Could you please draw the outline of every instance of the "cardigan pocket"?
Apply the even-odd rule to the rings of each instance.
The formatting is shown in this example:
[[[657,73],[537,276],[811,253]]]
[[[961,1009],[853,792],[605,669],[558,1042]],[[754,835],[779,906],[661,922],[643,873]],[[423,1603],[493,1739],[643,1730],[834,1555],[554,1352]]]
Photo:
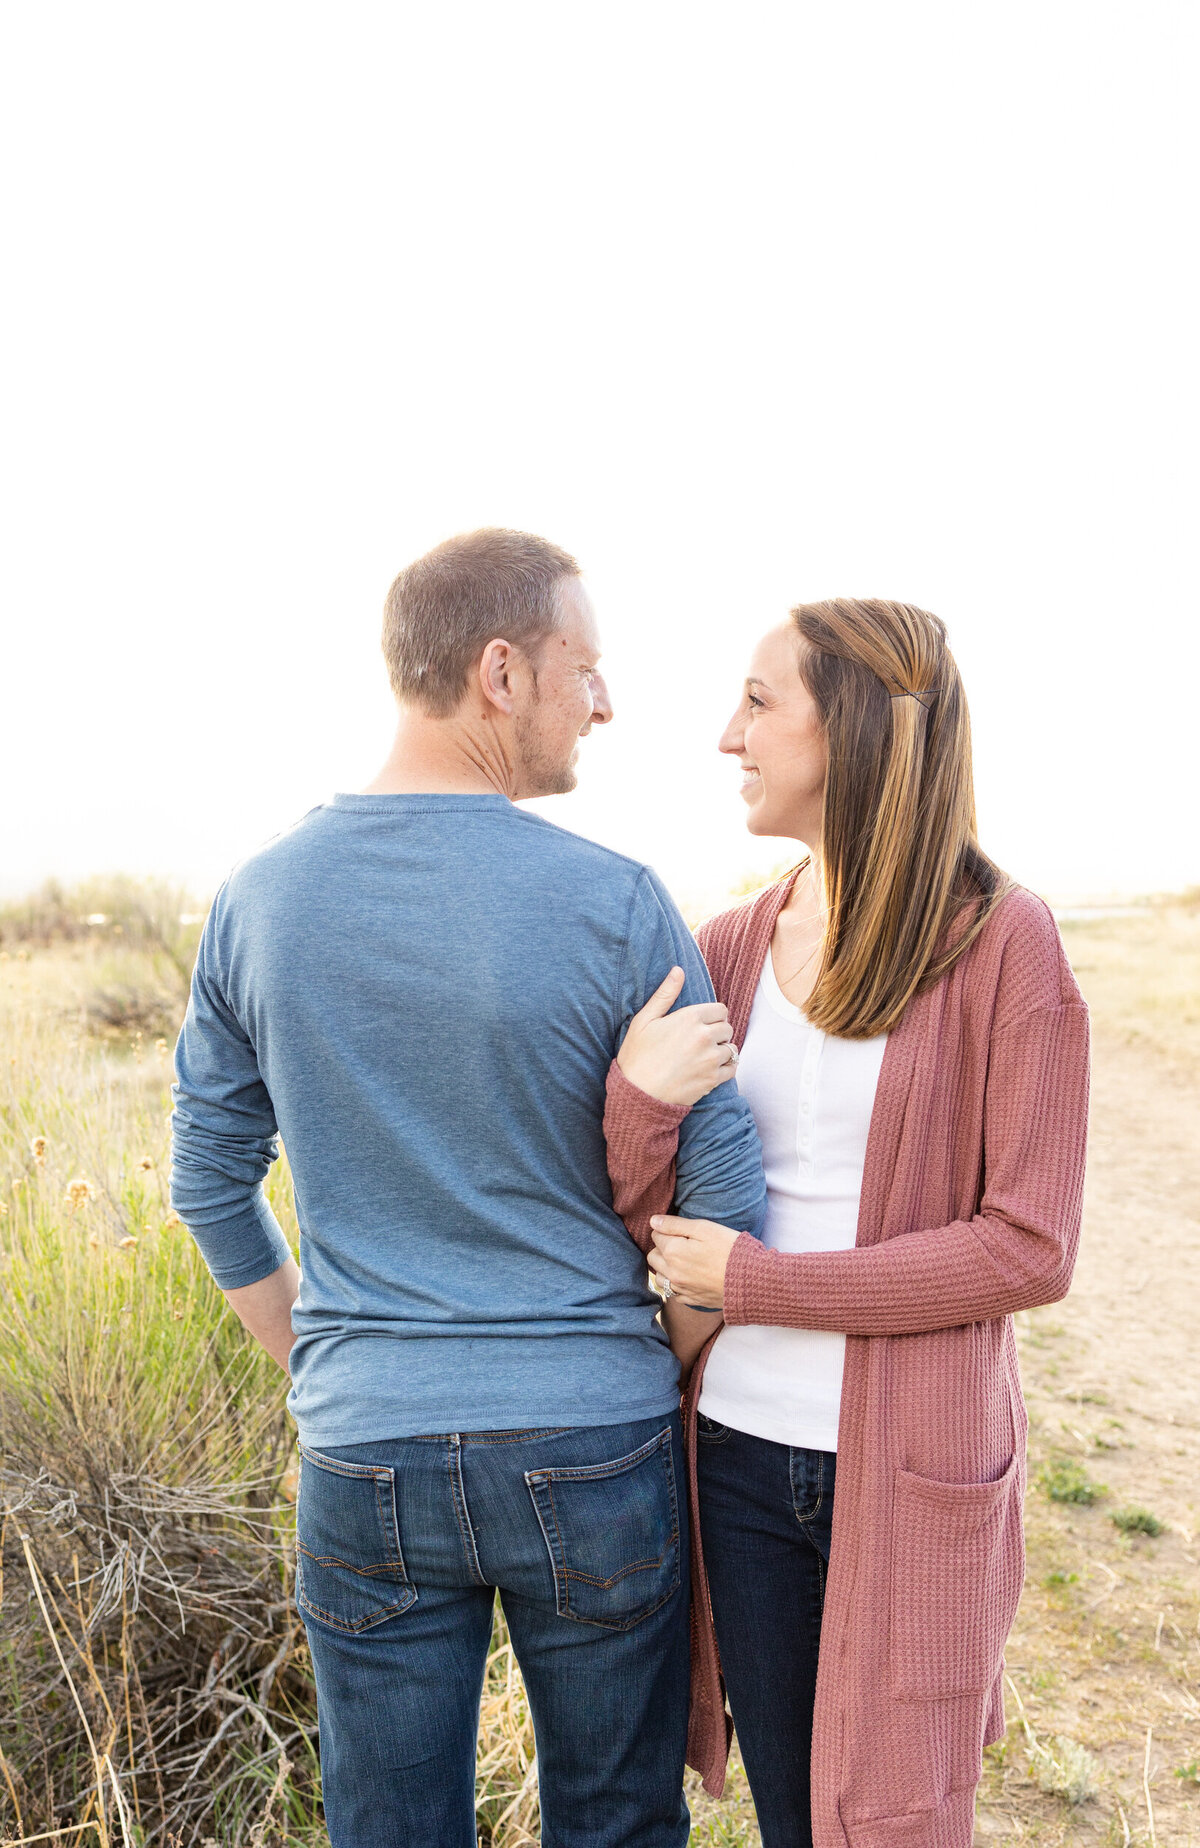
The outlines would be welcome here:
[[[987,1693],[1001,1669],[1004,1648],[1020,1596],[1023,1576],[1019,1458],[1015,1454],[1001,1477],[992,1482],[952,1484],[897,1469],[894,1486],[891,1561],[890,1657],[892,1693],[898,1700],[935,1700]]]

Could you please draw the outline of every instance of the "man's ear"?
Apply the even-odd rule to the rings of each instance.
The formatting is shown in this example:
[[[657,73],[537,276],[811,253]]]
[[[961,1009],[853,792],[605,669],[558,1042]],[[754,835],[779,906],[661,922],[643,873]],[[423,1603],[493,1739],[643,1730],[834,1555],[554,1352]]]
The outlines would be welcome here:
[[[508,716],[512,714],[515,702],[514,673],[516,666],[516,650],[505,640],[497,638],[488,643],[480,659],[477,670],[479,687],[486,704]]]

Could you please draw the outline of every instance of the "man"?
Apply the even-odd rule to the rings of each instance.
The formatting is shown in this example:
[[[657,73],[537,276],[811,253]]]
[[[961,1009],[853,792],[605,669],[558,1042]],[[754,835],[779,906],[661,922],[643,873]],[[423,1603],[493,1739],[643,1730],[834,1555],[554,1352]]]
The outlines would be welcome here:
[[[572,789],[580,738],[612,718],[592,610],[573,558],[538,537],[485,530],[445,543],[401,573],[387,599],[383,644],[400,716],[392,755],[366,792],[336,796],[240,866],[218,894],[205,928],[177,1058],[172,1198],[240,1319],[289,1372],[301,1452],[297,1586],[317,1679],[324,1797],[332,1848],[475,1848],[474,1751],[484,1666],[498,1587],[535,1717],[545,1848],[683,1848],[689,1829],[682,1789],[688,1671],[686,1498],[678,1416],[678,1378],[640,1253],[612,1209],[602,1130],[606,1074],[631,1018],[677,965],[724,1058],[730,1032],[685,924],[650,870],[514,807],[517,800]],[[757,1231],[766,1198],[753,1122],[734,1085],[720,1084],[682,1120],[676,1210]],[[301,1230],[301,1275],[262,1191],[283,1133]]]

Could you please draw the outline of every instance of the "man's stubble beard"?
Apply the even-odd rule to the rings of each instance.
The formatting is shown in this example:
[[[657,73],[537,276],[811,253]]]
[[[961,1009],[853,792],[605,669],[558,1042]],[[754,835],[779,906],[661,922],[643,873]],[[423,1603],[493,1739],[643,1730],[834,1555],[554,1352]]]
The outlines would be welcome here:
[[[558,760],[547,750],[535,718],[525,714],[518,722],[516,735],[521,761],[521,782],[530,797],[570,793],[578,786],[575,765],[569,760]]]
[[[535,729],[522,727],[518,732],[518,746],[521,753],[522,783],[532,797],[571,793],[577,786],[577,775],[574,765],[569,761],[556,760],[546,749]]]

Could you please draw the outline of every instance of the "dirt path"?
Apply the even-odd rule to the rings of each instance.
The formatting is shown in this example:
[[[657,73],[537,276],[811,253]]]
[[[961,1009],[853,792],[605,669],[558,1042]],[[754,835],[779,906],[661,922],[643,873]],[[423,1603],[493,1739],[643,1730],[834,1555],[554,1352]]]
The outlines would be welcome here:
[[[1018,1719],[988,1770],[976,1838],[981,1842],[1200,1844],[1200,1266],[1200,1084],[1187,1066],[1099,1027],[1096,1035],[1092,1126],[1084,1236],[1074,1288],[1065,1302],[1021,1318],[1022,1363],[1031,1416],[1031,1484],[1026,1511],[1030,1569],[1008,1667],[1038,1741],[1064,1734],[1089,1749],[1100,1764],[1098,1795],[1075,1808],[1037,1791],[1030,1778],[1031,1754]],[[1111,1517],[1134,1506],[1145,1509],[1165,1525],[1159,1537],[1120,1531]],[[1052,1471],[1059,1489],[1090,1480],[1100,1491],[1092,1505],[1051,1499],[1040,1473]]]

